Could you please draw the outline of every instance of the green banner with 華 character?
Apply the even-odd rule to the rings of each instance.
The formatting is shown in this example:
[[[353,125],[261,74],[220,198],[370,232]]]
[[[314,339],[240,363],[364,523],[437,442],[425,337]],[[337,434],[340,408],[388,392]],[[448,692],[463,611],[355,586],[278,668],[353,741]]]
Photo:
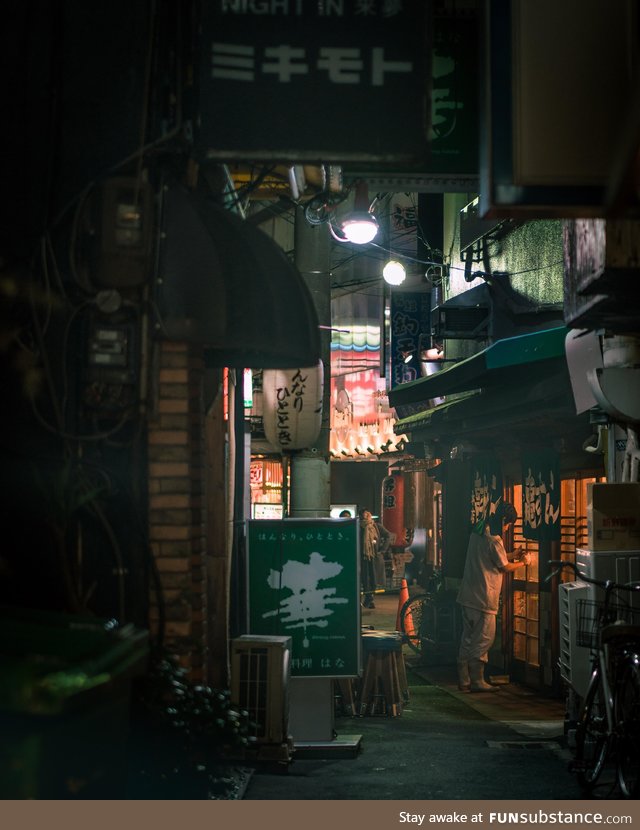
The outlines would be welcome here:
[[[359,536],[357,519],[313,519],[253,520],[248,522],[248,634],[292,636],[292,675],[300,677],[357,677],[360,672],[360,603]]]

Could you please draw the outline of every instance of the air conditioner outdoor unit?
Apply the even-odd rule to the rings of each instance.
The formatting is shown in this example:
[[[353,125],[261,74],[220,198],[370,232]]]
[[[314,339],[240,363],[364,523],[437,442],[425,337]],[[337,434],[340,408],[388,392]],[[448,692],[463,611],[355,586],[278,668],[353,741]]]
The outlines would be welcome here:
[[[491,320],[491,311],[489,307],[484,305],[472,307],[451,307],[439,306],[432,310],[432,333],[434,337],[441,339],[486,339],[489,335]]]
[[[589,586],[583,581],[574,581],[560,584],[558,590],[560,631],[559,635],[560,643],[559,668],[562,679],[581,697],[585,697],[590,677],[590,652],[589,648],[577,645],[578,611],[578,601],[587,599],[589,595]]]
[[[432,308],[431,313],[431,333],[437,340],[450,339],[488,339],[493,333],[493,303],[487,284],[482,284],[456,295]]]
[[[255,725],[253,734],[257,744],[285,744],[289,739],[289,686],[291,666],[291,638],[286,636],[244,635],[232,640],[231,657],[231,696],[234,703],[249,712],[249,718]]]

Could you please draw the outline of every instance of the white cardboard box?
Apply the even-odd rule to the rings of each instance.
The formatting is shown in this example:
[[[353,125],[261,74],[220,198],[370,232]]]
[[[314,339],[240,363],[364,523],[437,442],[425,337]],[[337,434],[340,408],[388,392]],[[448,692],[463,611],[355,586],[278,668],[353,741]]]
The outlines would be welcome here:
[[[587,517],[588,547],[594,551],[617,550],[640,550],[640,483],[595,483],[587,485]]]

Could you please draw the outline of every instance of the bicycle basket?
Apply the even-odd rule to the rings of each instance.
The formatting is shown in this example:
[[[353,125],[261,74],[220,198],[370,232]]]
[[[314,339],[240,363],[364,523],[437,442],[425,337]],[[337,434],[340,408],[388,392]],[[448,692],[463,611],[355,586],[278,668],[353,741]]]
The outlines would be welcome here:
[[[599,636],[603,626],[608,625],[617,621],[626,622],[632,625],[640,625],[640,611],[631,607],[627,604],[622,602],[610,601],[605,618],[604,605],[603,601],[583,600],[578,600],[577,607],[576,645],[594,649],[599,647]]]
[[[578,600],[577,607],[576,645],[589,648],[597,648],[598,644],[598,633],[602,622],[603,614],[603,603],[590,600]]]

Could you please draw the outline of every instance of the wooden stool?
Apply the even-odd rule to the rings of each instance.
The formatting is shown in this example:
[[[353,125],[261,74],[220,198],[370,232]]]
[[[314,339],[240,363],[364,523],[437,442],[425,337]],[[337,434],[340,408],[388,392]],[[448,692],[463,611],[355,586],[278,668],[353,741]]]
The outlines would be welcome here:
[[[355,697],[354,690],[354,681],[349,678],[340,678],[334,680],[336,697],[339,698],[342,711],[343,714],[353,717],[356,713]]]
[[[363,656],[365,665],[359,696],[359,715],[380,713],[394,717],[401,715],[403,706],[409,700],[407,680],[402,651],[402,636],[397,632],[364,629],[362,633]]]

